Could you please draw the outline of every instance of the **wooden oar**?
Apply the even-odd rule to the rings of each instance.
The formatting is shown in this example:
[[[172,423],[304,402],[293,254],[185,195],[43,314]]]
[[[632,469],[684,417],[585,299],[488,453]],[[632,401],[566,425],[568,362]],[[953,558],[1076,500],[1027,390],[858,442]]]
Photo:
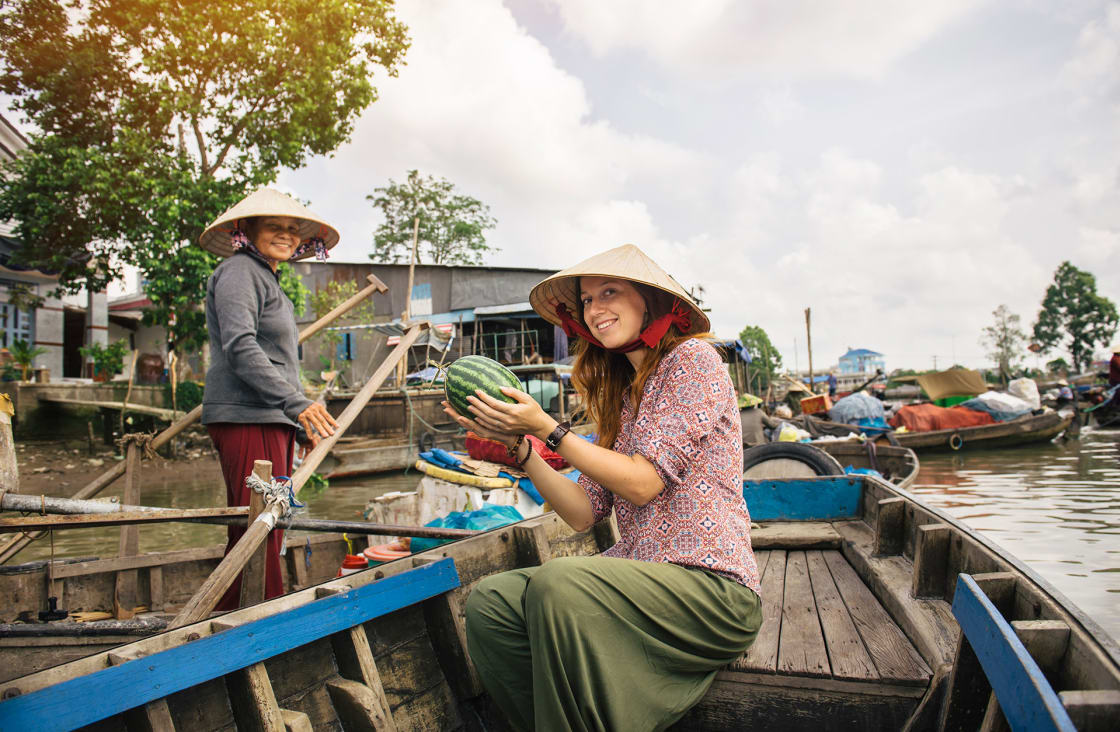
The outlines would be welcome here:
[[[372,274],[367,277],[369,285],[313,323],[300,333],[299,342],[302,343],[375,292],[387,292],[387,286]],[[199,405],[155,436],[152,441],[152,450],[158,450],[200,419],[203,407]],[[94,497],[124,474],[127,465],[122,461],[72,495],[73,499],[88,499]],[[0,564],[4,563],[34,540],[44,535],[42,531],[14,538],[0,550]]]

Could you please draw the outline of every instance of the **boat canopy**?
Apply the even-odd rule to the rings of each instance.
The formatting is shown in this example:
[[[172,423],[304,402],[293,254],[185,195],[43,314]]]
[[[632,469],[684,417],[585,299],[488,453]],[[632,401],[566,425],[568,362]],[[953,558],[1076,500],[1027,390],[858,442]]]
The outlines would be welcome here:
[[[969,369],[956,368],[940,372],[919,375],[916,380],[932,401],[953,396],[967,396],[974,397],[989,390],[988,386],[979,372]]]

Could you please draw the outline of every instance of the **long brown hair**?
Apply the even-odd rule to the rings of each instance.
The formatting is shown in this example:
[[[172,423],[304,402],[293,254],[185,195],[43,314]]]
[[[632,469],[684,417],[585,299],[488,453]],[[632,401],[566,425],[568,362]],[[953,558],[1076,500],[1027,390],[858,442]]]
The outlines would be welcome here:
[[[664,356],[682,343],[692,338],[708,336],[710,334],[682,334],[675,323],[647,356],[636,371],[625,354],[613,353],[580,338],[573,345],[576,359],[573,365],[572,384],[581,397],[585,408],[584,420],[596,423],[598,435],[597,444],[611,449],[621,429],[621,410],[624,395],[629,388],[632,407],[637,412],[646,382],[655,371]],[[674,300],[672,295],[640,283],[629,282],[641,295],[646,305],[647,317],[642,326],[671,311]],[[579,322],[584,323],[583,298],[577,298]]]

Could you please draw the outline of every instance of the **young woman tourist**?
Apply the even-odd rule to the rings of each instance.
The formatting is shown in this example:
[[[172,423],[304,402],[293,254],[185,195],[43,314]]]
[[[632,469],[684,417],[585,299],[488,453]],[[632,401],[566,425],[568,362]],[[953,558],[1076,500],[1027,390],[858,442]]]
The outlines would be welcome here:
[[[741,488],[742,452],[741,427],[733,386],[717,351],[699,336],[710,328],[708,319],[671,276],[629,244],[593,257],[542,281],[530,294],[531,305],[543,317],[576,338],[573,383],[598,431],[597,445],[570,434],[522,391],[502,389],[516,404],[503,403],[479,392],[471,401],[472,420],[446,410],[463,426],[506,445],[559,516],[575,530],[584,530],[615,512],[621,539],[601,556],[556,558],[539,567],[506,572],[480,581],[466,602],[467,647],[484,685],[515,728],[543,730],[660,730],[672,724],[704,695],[719,668],[741,655],[752,644],[762,620],[759,579],[749,535],[750,521]],[[582,473],[577,484],[556,472],[531,450],[526,434],[537,435]]]
[[[275,190],[261,189],[241,201],[211,224],[200,237],[202,247],[224,258],[207,281],[206,315],[211,357],[205,384],[202,419],[219,454],[229,506],[248,506],[251,493],[244,483],[256,460],[271,460],[274,475],[290,475],[298,424],[306,451],[338,425],[323,406],[305,397],[299,378],[298,335],[293,305],[281,288],[277,272],[278,263],[314,255],[325,260],[327,250],[339,241],[338,233],[296,201]],[[268,537],[266,559],[266,599],[283,594],[279,552],[284,532],[274,530]],[[229,610],[239,607],[240,577],[225,594],[216,609]],[[245,531],[244,526],[228,528],[227,553]]]

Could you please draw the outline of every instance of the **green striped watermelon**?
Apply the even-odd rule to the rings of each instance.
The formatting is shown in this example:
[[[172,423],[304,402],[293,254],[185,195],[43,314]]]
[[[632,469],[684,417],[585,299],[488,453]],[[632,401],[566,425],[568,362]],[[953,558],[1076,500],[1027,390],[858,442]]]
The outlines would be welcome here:
[[[509,403],[515,403],[514,399],[508,397],[500,391],[500,387],[509,387],[521,390],[522,386],[518,378],[508,369],[492,359],[477,355],[469,355],[456,360],[446,369],[444,381],[446,397],[451,406],[462,415],[471,418],[475,416],[468,408],[467,396],[476,396],[475,391],[479,389],[498,400]]]

